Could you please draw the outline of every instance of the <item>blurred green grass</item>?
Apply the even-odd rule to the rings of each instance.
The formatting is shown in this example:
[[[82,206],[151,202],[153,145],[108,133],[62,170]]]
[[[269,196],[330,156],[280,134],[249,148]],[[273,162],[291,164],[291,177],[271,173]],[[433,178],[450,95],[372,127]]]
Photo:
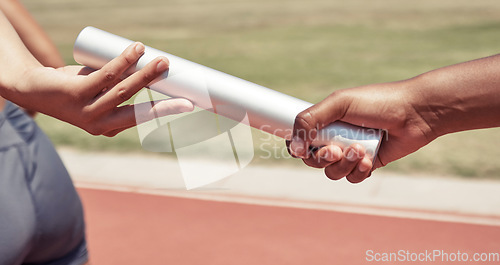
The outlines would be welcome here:
[[[78,32],[86,26],[91,25],[144,43],[148,45],[257,83],[312,102],[317,102],[336,89],[351,87],[365,84],[405,79],[439,67],[498,53],[500,40],[500,2],[491,0],[465,1],[461,0],[423,1],[382,0],[376,1],[353,0],[309,1],[281,0],[254,1],[232,0],[175,0],[109,1],[25,0],[25,4],[59,47],[67,63],[73,63],[72,46]],[[387,166],[385,170],[409,173],[424,173],[493,178],[500,178],[500,152],[496,145],[500,143],[500,129],[490,129],[445,136],[406,158]],[[145,152],[141,149],[136,131],[131,129],[114,138],[90,136],[79,129],[40,114],[37,121],[57,145],[93,150]],[[254,130],[256,154],[254,162],[300,165],[298,161],[290,159],[267,159],[270,150],[277,150],[277,157],[283,156],[284,144],[280,141],[267,142],[268,136]]]

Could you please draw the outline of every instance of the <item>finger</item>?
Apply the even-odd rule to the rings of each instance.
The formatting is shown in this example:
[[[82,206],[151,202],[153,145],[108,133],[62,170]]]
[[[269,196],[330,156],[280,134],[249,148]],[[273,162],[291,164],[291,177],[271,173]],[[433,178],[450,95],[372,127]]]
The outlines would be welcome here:
[[[337,180],[342,178],[346,176],[351,173],[358,163],[365,155],[365,150],[361,145],[357,144],[353,144],[344,150],[343,154],[343,158],[338,162],[330,165],[325,168],[325,173],[327,177],[333,180]]]
[[[97,100],[95,104],[98,104],[95,109],[110,109],[119,105],[129,99],[139,91],[155,79],[168,70],[168,59],[164,57],[159,57],[149,63],[142,69],[117,84],[103,95],[100,99]]]
[[[146,102],[138,104],[122,106],[115,109],[115,110],[106,120],[107,127],[104,130],[105,133],[118,129],[122,131],[153,119],[169,115],[177,114],[185,112],[189,112],[193,110],[194,106],[189,100],[181,98],[172,98],[164,100],[151,102]]]
[[[288,153],[294,158],[301,158],[297,156],[296,156],[294,151],[291,150],[291,143],[294,141],[289,140],[285,140],[285,141],[287,148]],[[319,150],[319,148],[311,146],[308,151],[309,153],[313,155],[314,154]],[[293,143],[296,144],[296,143],[297,142]]]
[[[350,102],[344,99],[339,92],[335,92],[322,101],[301,112],[296,116],[294,124],[292,142],[290,145],[291,152],[296,156],[307,159],[309,155],[307,151],[311,143],[317,137],[317,131],[329,124],[337,120],[339,120],[343,117],[347,110]]]
[[[147,122],[153,119],[158,118],[165,116],[193,111],[194,106],[192,102],[184,98],[170,98],[168,99],[155,101],[136,104],[134,109],[135,121],[137,125]]]
[[[321,148],[316,152],[311,155],[308,159],[303,159],[304,163],[309,166],[312,167],[319,168],[323,168],[342,159],[343,155],[342,149],[338,146],[334,145],[329,145]]]
[[[285,140],[285,145],[286,143],[287,150],[290,156],[292,156],[294,158],[299,158],[293,154],[290,148],[291,141],[289,140]]]
[[[353,183],[357,183],[361,182],[367,178],[371,175],[372,163],[371,159],[366,156],[365,156],[351,172],[351,173],[346,176],[346,178],[349,182]]]
[[[92,84],[91,88],[86,92],[92,95],[96,95],[116,80],[120,78],[123,73],[129,68],[137,62],[137,61],[142,55],[144,53],[145,47],[142,43],[137,42],[132,44],[125,49],[120,56],[115,58],[101,68],[101,69],[94,72],[89,75]]]

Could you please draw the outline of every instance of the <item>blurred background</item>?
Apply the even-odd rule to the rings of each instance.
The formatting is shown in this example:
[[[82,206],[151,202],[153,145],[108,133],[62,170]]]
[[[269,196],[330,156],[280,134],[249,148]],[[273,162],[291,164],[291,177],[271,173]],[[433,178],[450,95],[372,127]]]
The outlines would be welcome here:
[[[299,160],[291,159],[286,152],[284,141],[253,129],[255,155],[252,164],[214,185],[188,191],[183,187],[178,164],[171,153],[157,154],[142,149],[136,129],[130,129],[113,138],[91,136],[82,130],[39,113],[36,120],[56,145],[77,186],[84,205],[92,264],[367,264],[365,251],[386,252],[405,250],[418,253],[435,250],[468,253],[493,253],[498,257],[500,230],[500,162],[500,128],[458,133],[441,137],[419,151],[376,172],[374,176],[357,186],[344,181],[329,181],[321,171],[308,168]],[[316,103],[335,90],[367,84],[407,79],[436,68],[500,53],[500,1],[490,0],[376,0],[253,0],[85,0],[21,0],[57,44],[67,64],[73,64],[72,47],[78,33],[86,26],[93,26],[262,85]]]
[[[108,31],[262,85],[316,103],[335,90],[366,84],[406,79],[436,68],[498,53],[500,49],[500,2],[492,0],[429,0],[411,1],[389,0],[368,1],[314,0],[307,1],[291,0],[139,0],[88,0],[84,1],[64,0],[23,0],[25,5],[54,40],[68,64],[74,64],[72,46],[79,31],[89,25]],[[406,158],[391,164],[382,170],[409,174],[425,174],[455,176],[471,178],[500,178],[500,129],[488,129],[445,136]],[[79,129],[40,114],[37,121],[58,147],[67,147],[91,151],[146,153],[140,146],[136,129],[131,129],[114,138],[91,136]],[[254,130],[255,157],[253,163],[303,166],[301,162],[278,155],[269,158],[261,143],[270,137]],[[284,142],[276,140],[273,145],[283,151]]]

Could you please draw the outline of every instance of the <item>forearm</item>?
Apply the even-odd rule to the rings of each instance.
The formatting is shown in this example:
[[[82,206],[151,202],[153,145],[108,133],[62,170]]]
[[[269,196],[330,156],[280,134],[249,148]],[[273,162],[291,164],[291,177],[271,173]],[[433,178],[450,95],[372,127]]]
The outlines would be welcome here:
[[[11,24],[27,48],[42,65],[56,68],[64,66],[65,64],[57,48],[45,32],[21,3],[17,0],[0,0],[0,8]]]
[[[500,126],[500,55],[488,57],[442,68],[423,74],[411,80],[411,92],[413,100],[410,101],[416,111],[427,123],[434,137],[438,137],[442,135],[460,131]]]
[[[2,36],[2,40],[0,42],[0,96],[10,99],[16,95],[18,81],[23,79],[27,71],[36,67],[41,67],[40,63],[38,62],[26,48],[14,29],[0,10],[0,36]]]

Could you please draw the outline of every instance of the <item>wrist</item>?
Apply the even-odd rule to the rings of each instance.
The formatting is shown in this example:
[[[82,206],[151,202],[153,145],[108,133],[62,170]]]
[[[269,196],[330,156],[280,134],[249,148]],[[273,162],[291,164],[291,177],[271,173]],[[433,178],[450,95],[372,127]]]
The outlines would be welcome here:
[[[494,127],[499,126],[498,115],[500,111],[500,74],[500,56],[494,56],[440,68],[420,75],[412,79],[414,98],[412,104],[418,116],[422,118],[431,130],[435,137],[461,131]]]
[[[37,61],[25,63],[18,67],[14,68],[23,70],[16,70],[11,72],[7,72],[3,74],[2,78],[0,78],[1,82],[0,87],[0,96],[6,99],[14,102],[18,104],[20,103],[20,100],[26,96],[24,93],[28,92],[32,89],[32,85],[37,83],[36,80],[31,80],[32,72],[38,68],[42,67]]]
[[[413,133],[424,136],[428,143],[442,135],[439,125],[439,118],[434,113],[432,108],[429,109],[426,88],[427,90],[427,80],[422,75],[399,82],[402,83],[399,90],[401,93],[400,97],[403,99],[398,99],[398,101],[405,101],[404,105],[402,106],[405,110],[404,126],[405,126],[409,133]]]
[[[437,89],[434,85],[437,80],[432,76],[427,73],[425,73],[408,80],[411,85],[408,86],[410,97],[409,103],[414,111],[415,119],[420,121],[419,128],[423,131],[425,131],[429,138],[434,139],[448,133],[442,126],[442,122],[445,111],[447,107],[445,103],[434,95],[433,90]]]

